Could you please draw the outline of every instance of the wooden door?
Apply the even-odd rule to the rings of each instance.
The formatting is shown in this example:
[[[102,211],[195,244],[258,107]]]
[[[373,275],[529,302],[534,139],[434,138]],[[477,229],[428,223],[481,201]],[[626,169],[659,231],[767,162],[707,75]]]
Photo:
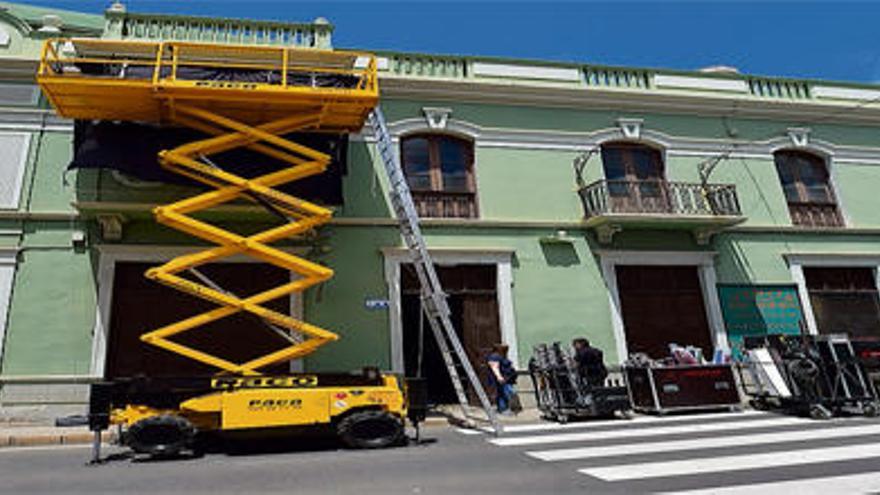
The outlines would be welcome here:
[[[463,343],[471,363],[479,376],[484,388],[488,390],[489,385],[488,381],[489,371],[486,359],[491,352],[494,345],[501,342],[499,315],[499,310],[496,294],[471,294],[462,296],[463,316]],[[469,399],[473,403],[477,403],[476,396],[471,393]]]
[[[642,352],[655,359],[669,356],[668,343],[675,343],[683,346],[692,345],[701,347],[706,357],[711,357],[713,349],[700,280],[696,266],[621,266],[616,266],[618,290],[628,349],[629,353]]]
[[[144,272],[156,263],[116,263],[111,309],[109,342],[106,360],[106,378],[139,376],[209,376],[220,370],[139,341],[139,335],[218,306],[145,279]],[[171,338],[176,342],[199,349],[235,362],[243,362],[289,344],[263,325],[260,319],[244,314],[237,314]],[[243,297],[280,285],[290,280],[289,272],[272,266],[256,263],[225,263],[201,267],[199,270],[225,289]],[[264,305],[284,314],[290,314],[290,297],[283,297]],[[284,363],[263,370],[275,373],[289,372],[289,364]]]

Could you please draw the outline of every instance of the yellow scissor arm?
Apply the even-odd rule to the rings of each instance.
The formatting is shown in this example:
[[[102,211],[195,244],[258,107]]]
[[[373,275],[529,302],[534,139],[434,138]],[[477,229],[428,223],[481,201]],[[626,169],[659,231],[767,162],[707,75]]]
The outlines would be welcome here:
[[[143,334],[142,341],[231,373],[253,375],[266,366],[305,356],[324,344],[338,338],[335,333],[266,308],[263,303],[305,290],[330,278],[334,271],[270,245],[274,242],[310,231],[330,221],[331,210],[278,191],[275,187],[325,171],[331,158],[323,153],[283,137],[294,132],[347,132],[360,129],[378,99],[375,57],[370,54],[260,46],[231,46],[181,42],[145,42],[63,39],[45,43],[37,81],[61,116],[78,119],[143,121],[188,127],[212,136],[160,152],[159,163],[167,169],[210,186],[213,190],[154,209],[156,221],[217,246],[175,258],[146,272],[148,278],[215,304],[219,307]],[[274,326],[297,336],[290,345],[240,364],[174,341],[173,337],[241,312],[251,313]],[[243,254],[297,274],[295,281],[241,298],[213,286],[182,277],[181,272]],[[286,217],[288,222],[256,234],[243,236],[196,218],[194,214],[242,198],[257,202]],[[286,168],[252,178],[239,177],[212,164],[210,156],[243,147],[287,164]]]

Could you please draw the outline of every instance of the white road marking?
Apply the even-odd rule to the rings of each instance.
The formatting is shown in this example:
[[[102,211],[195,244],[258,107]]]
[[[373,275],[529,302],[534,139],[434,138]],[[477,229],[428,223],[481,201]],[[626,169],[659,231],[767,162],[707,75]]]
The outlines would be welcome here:
[[[712,432],[718,432],[727,430],[734,431],[768,427],[787,426],[802,424],[811,420],[799,418],[769,416],[765,418],[744,421],[672,426],[662,426],[643,428],[619,429],[619,430],[538,435],[492,439],[490,442],[499,446],[515,446],[584,441],[588,442],[611,439],[635,437]]]
[[[804,479],[713,488],[666,493],[666,495],[752,495],[758,493],[781,493],[786,492],[804,495],[864,494],[880,492],[880,472],[809,479]]]
[[[671,461],[634,463],[579,469],[578,472],[608,481],[618,481],[680,476],[780,467],[796,466],[812,464],[844,461],[880,457],[880,444],[865,444],[857,446],[846,446],[784,451],[768,453],[756,453]]]
[[[545,423],[514,425],[504,425],[504,433],[520,433],[575,429],[589,429],[610,426],[621,426],[659,423],[670,424],[709,419],[721,419],[745,417],[752,417],[756,415],[774,416],[764,412],[750,410],[736,413],[717,413],[695,414],[676,416],[638,416],[630,420],[621,419],[571,422],[563,424],[557,423]],[[480,429],[485,432],[493,432],[487,426]]]
[[[863,426],[841,426],[825,428],[760,434],[738,435],[722,437],[637,443],[620,445],[548,450],[525,452],[529,456],[546,461],[556,461],[578,459],[585,459],[614,456],[671,452],[713,448],[766,445],[787,442],[841,438],[870,435],[880,435],[880,423]]]
[[[463,428],[456,428],[456,431],[462,434],[467,435],[478,435],[483,433],[480,430]]]

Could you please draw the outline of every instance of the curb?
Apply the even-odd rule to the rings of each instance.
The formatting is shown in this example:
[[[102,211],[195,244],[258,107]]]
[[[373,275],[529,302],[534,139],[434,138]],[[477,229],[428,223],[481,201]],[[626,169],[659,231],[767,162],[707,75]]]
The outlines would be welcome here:
[[[452,424],[450,418],[443,416],[435,416],[433,417],[429,417],[424,420],[421,424],[425,426],[439,426]]]
[[[50,434],[16,434],[0,433],[0,449],[6,448],[25,447],[57,445],[66,445],[91,444],[93,440],[94,436],[91,432],[76,432],[78,433]],[[105,443],[115,440],[115,433],[105,432],[102,438]]]

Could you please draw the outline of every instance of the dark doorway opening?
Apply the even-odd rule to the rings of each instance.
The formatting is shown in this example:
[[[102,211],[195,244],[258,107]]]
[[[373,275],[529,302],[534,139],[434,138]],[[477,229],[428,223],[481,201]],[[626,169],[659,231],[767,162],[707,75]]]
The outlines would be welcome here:
[[[142,342],[138,338],[148,332],[219,306],[145,279],[144,272],[157,263],[120,262],[115,264],[108,345],[105,372],[106,378],[114,378],[138,376],[208,376],[218,373],[218,369]],[[257,317],[239,313],[173,337],[173,341],[240,363],[290,344],[269,329]],[[220,263],[201,267],[199,271],[228,291],[242,298],[291,281],[289,272],[270,265],[255,263]],[[290,311],[290,298],[285,296],[265,304],[269,308],[287,315]],[[262,370],[271,373],[288,373],[290,364],[282,363]]]
[[[497,280],[496,265],[481,265],[436,266],[437,272],[448,298],[453,324],[472,365],[486,388],[487,367],[484,359],[491,350],[493,344],[501,342],[501,336],[497,298]],[[401,265],[401,300],[403,335],[404,367],[407,376],[422,376],[426,379],[429,404],[453,404],[457,399],[447,370],[430,326],[421,313],[420,286],[412,265]],[[472,391],[468,390],[469,400],[476,401]],[[463,378],[465,373],[459,370]]]
[[[652,358],[662,358],[669,356],[668,343],[701,347],[705,357],[711,357],[713,349],[700,280],[697,266],[615,266],[618,291],[625,331],[628,351],[645,353]]]

